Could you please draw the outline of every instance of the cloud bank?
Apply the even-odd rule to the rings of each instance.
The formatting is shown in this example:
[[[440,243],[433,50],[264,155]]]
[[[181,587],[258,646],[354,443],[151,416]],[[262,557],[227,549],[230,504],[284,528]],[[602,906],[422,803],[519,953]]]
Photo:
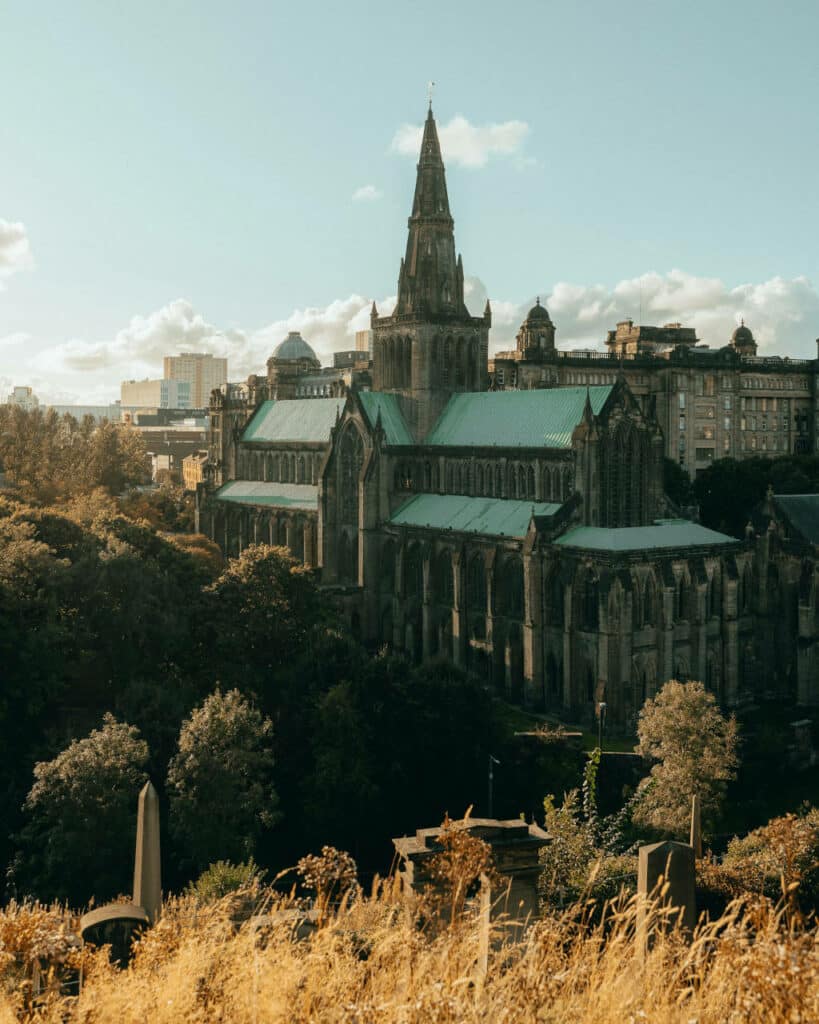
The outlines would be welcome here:
[[[0,218],[0,289],[3,289],[2,278],[26,269],[30,269],[33,265],[33,256],[25,225],[19,222],[10,222]]]
[[[334,351],[353,347],[355,331],[368,328],[372,298],[356,293],[324,305],[295,309],[288,316],[258,328],[226,328],[211,323],[185,299],[177,299],[150,314],[136,316],[111,339],[94,341],[72,339],[30,356],[33,340],[23,333],[0,339],[6,372],[13,361],[17,366],[14,383],[33,385],[42,399],[55,401],[58,388],[61,401],[106,402],[118,396],[120,380],[162,375],[162,356],[184,351],[200,351],[228,357],[230,380],[243,380],[251,373],[264,373],[267,357],[289,331],[300,331],[326,365]],[[816,358],[815,338],[819,335],[819,291],[807,277],[781,278],[730,287],[720,280],[673,270],[664,274],[652,272],[608,286],[561,282],[538,293],[556,325],[558,347],[603,347],[606,332],[623,318],[654,325],[677,321],[695,328],[701,341],[715,348],[725,345],[741,316],[752,329],[763,355],[788,355],[795,358]],[[513,347],[516,330],[535,300],[535,292],[520,301],[492,298],[493,322],[489,351]],[[480,278],[465,279],[465,300],[473,315],[481,315],[488,294]],[[376,300],[380,313],[389,314],[395,304],[395,295]]]
[[[518,120],[475,125],[461,115],[457,115],[446,124],[437,125],[443,158],[445,162],[470,168],[481,168],[494,156],[514,156],[520,154],[529,129],[528,123]],[[423,126],[403,124],[396,131],[391,144],[392,151],[417,158],[422,140]]]

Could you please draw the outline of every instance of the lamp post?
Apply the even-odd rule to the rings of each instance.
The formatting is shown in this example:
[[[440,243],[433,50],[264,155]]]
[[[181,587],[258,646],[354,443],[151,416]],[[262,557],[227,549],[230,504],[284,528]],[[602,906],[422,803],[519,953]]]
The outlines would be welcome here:
[[[602,734],[605,715],[606,714],[607,704],[605,701],[600,701],[598,705],[598,748],[602,751]]]

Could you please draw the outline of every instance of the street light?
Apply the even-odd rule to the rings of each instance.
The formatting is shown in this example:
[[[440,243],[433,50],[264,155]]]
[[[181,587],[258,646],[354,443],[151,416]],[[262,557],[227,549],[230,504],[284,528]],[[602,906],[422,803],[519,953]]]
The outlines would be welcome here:
[[[598,705],[598,748],[602,751],[602,735],[603,725],[607,707],[607,703],[604,701],[600,701]]]

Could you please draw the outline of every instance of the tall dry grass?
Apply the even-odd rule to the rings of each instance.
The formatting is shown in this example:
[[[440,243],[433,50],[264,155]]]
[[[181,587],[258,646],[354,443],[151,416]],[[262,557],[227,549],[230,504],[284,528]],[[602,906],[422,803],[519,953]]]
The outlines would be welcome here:
[[[86,957],[84,986],[78,1000],[52,994],[28,1013],[10,984],[0,996],[0,1023],[21,1019],[89,1024],[159,1024],[348,1022],[352,1024],[437,1024],[480,1021],[501,1024],[551,1022],[723,1024],[819,1021],[819,948],[816,930],[762,899],[733,903],[722,920],[701,925],[689,943],[678,931],[653,928],[648,950],[638,938],[638,908],[635,900],[609,906],[605,915],[549,915],[533,925],[522,942],[504,944],[505,921],[494,920],[484,974],[480,915],[465,912],[451,927],[423,928],[413,907],[392,883],[383,883],[367,896],[358,895],[327,916],[325,924],[308,940],[294,941],[290,903],[267,893],[260,909],[267,917],[236,926],[231,917],[237,904],[231,898],[202,909],[190,897],[170,902],[160,923],[142,938],[130,967],[121,971],[109,965],[104,950]],[[649,925],[660,920],[663,912],[654,909]]]

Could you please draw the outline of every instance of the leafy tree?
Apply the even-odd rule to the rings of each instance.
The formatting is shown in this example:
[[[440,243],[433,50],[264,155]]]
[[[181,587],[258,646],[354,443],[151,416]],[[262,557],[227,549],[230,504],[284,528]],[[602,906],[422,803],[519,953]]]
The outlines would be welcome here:
[[[684,469],[676,461],[664,457],[663,464],[663,480],[665,492],[674,504],[680,508],[691,505],[694,500],[694,493],[690,478]]]
[[[208,642],[220,666],[220,679],[224,685],[236,685],[258,697],[269,685],[272,677],[296,655],[300,655],[315,642],[318,629],[325,621],[326,613],[316,586],[314,572],[292,558],[286,549],[260,544],[247,547],[238,558],[231,559],[216,580],[205,589],[206,606],[203,620],[207,625]],[[236,657],[237,650],[242,650],[241,658]]]
[[[485,798],[487,756],[496,747],[497,733],[491,697],[479,683],[450,664],[439,662],[414,669],[405,659],[382,651],[373,659],[362,655],[348,676],[318,695],[309,738],[314,758],[303,787],[303,803],[311,828],[307,843],[326,841],[351,850],[361,863],[381,859],[388,849],[389,837],[413,831],[421,823],[437,822],[446,810],[473,805]]]
[[[633,821],[682,838],[688,834],[692,795],[699,793],[703,820],[713,822],[719,814],[727,783],[735,777],[737,764],[737,725],[734,717],[727,718],[721,714],[715,698],[700,682],[681,683],[671,679],[655,697],[648,699],[641,710],[638,722],[638,753],[654,762],[649,775],[639,786]]]
[[[75,740],[53,760],[35,764],[33,785],[25,802],[26,821],[19,838],[21,851],[13,868],[13,879],[17,888],[42,900],[65,900],[74,906],[82,906],[93,896],[99,903],[131,888],[138,794],[147,778],[148,747],[135,728],[106,714],[100,727],[81,740]]]
[[[279,819],[278,798],[273,786],[272,724],[236,689],[223,694],[218,690],[192,712],[181,728],[177,752],[170,762],[167,780],[171,814],[171,829],[184,858],[201,870],[217,858],[241,860],[252,856],[260,836]]]
[[[715,461],[699,475],[694,483],[695,496],[700,508],[701,521],[707,526],[741,538],[755,508],[764,497],[769,484],[777,494],[819,493],[819,456],[790,456],[778,458],[755,457],[738,460],[728,458]]]
[[[88,492],[101,486],[110,494],[119,494],[126,485],[142,482],[146,477],[145,445],[141,434],[126,425],[104,421],[98,425],[89,415],[80,421],[67,414],[61,417],[52,410],[24,410],[14,406],[0,406],[0,461],[9,481],[19,488],[25,497],[47,502]]]

